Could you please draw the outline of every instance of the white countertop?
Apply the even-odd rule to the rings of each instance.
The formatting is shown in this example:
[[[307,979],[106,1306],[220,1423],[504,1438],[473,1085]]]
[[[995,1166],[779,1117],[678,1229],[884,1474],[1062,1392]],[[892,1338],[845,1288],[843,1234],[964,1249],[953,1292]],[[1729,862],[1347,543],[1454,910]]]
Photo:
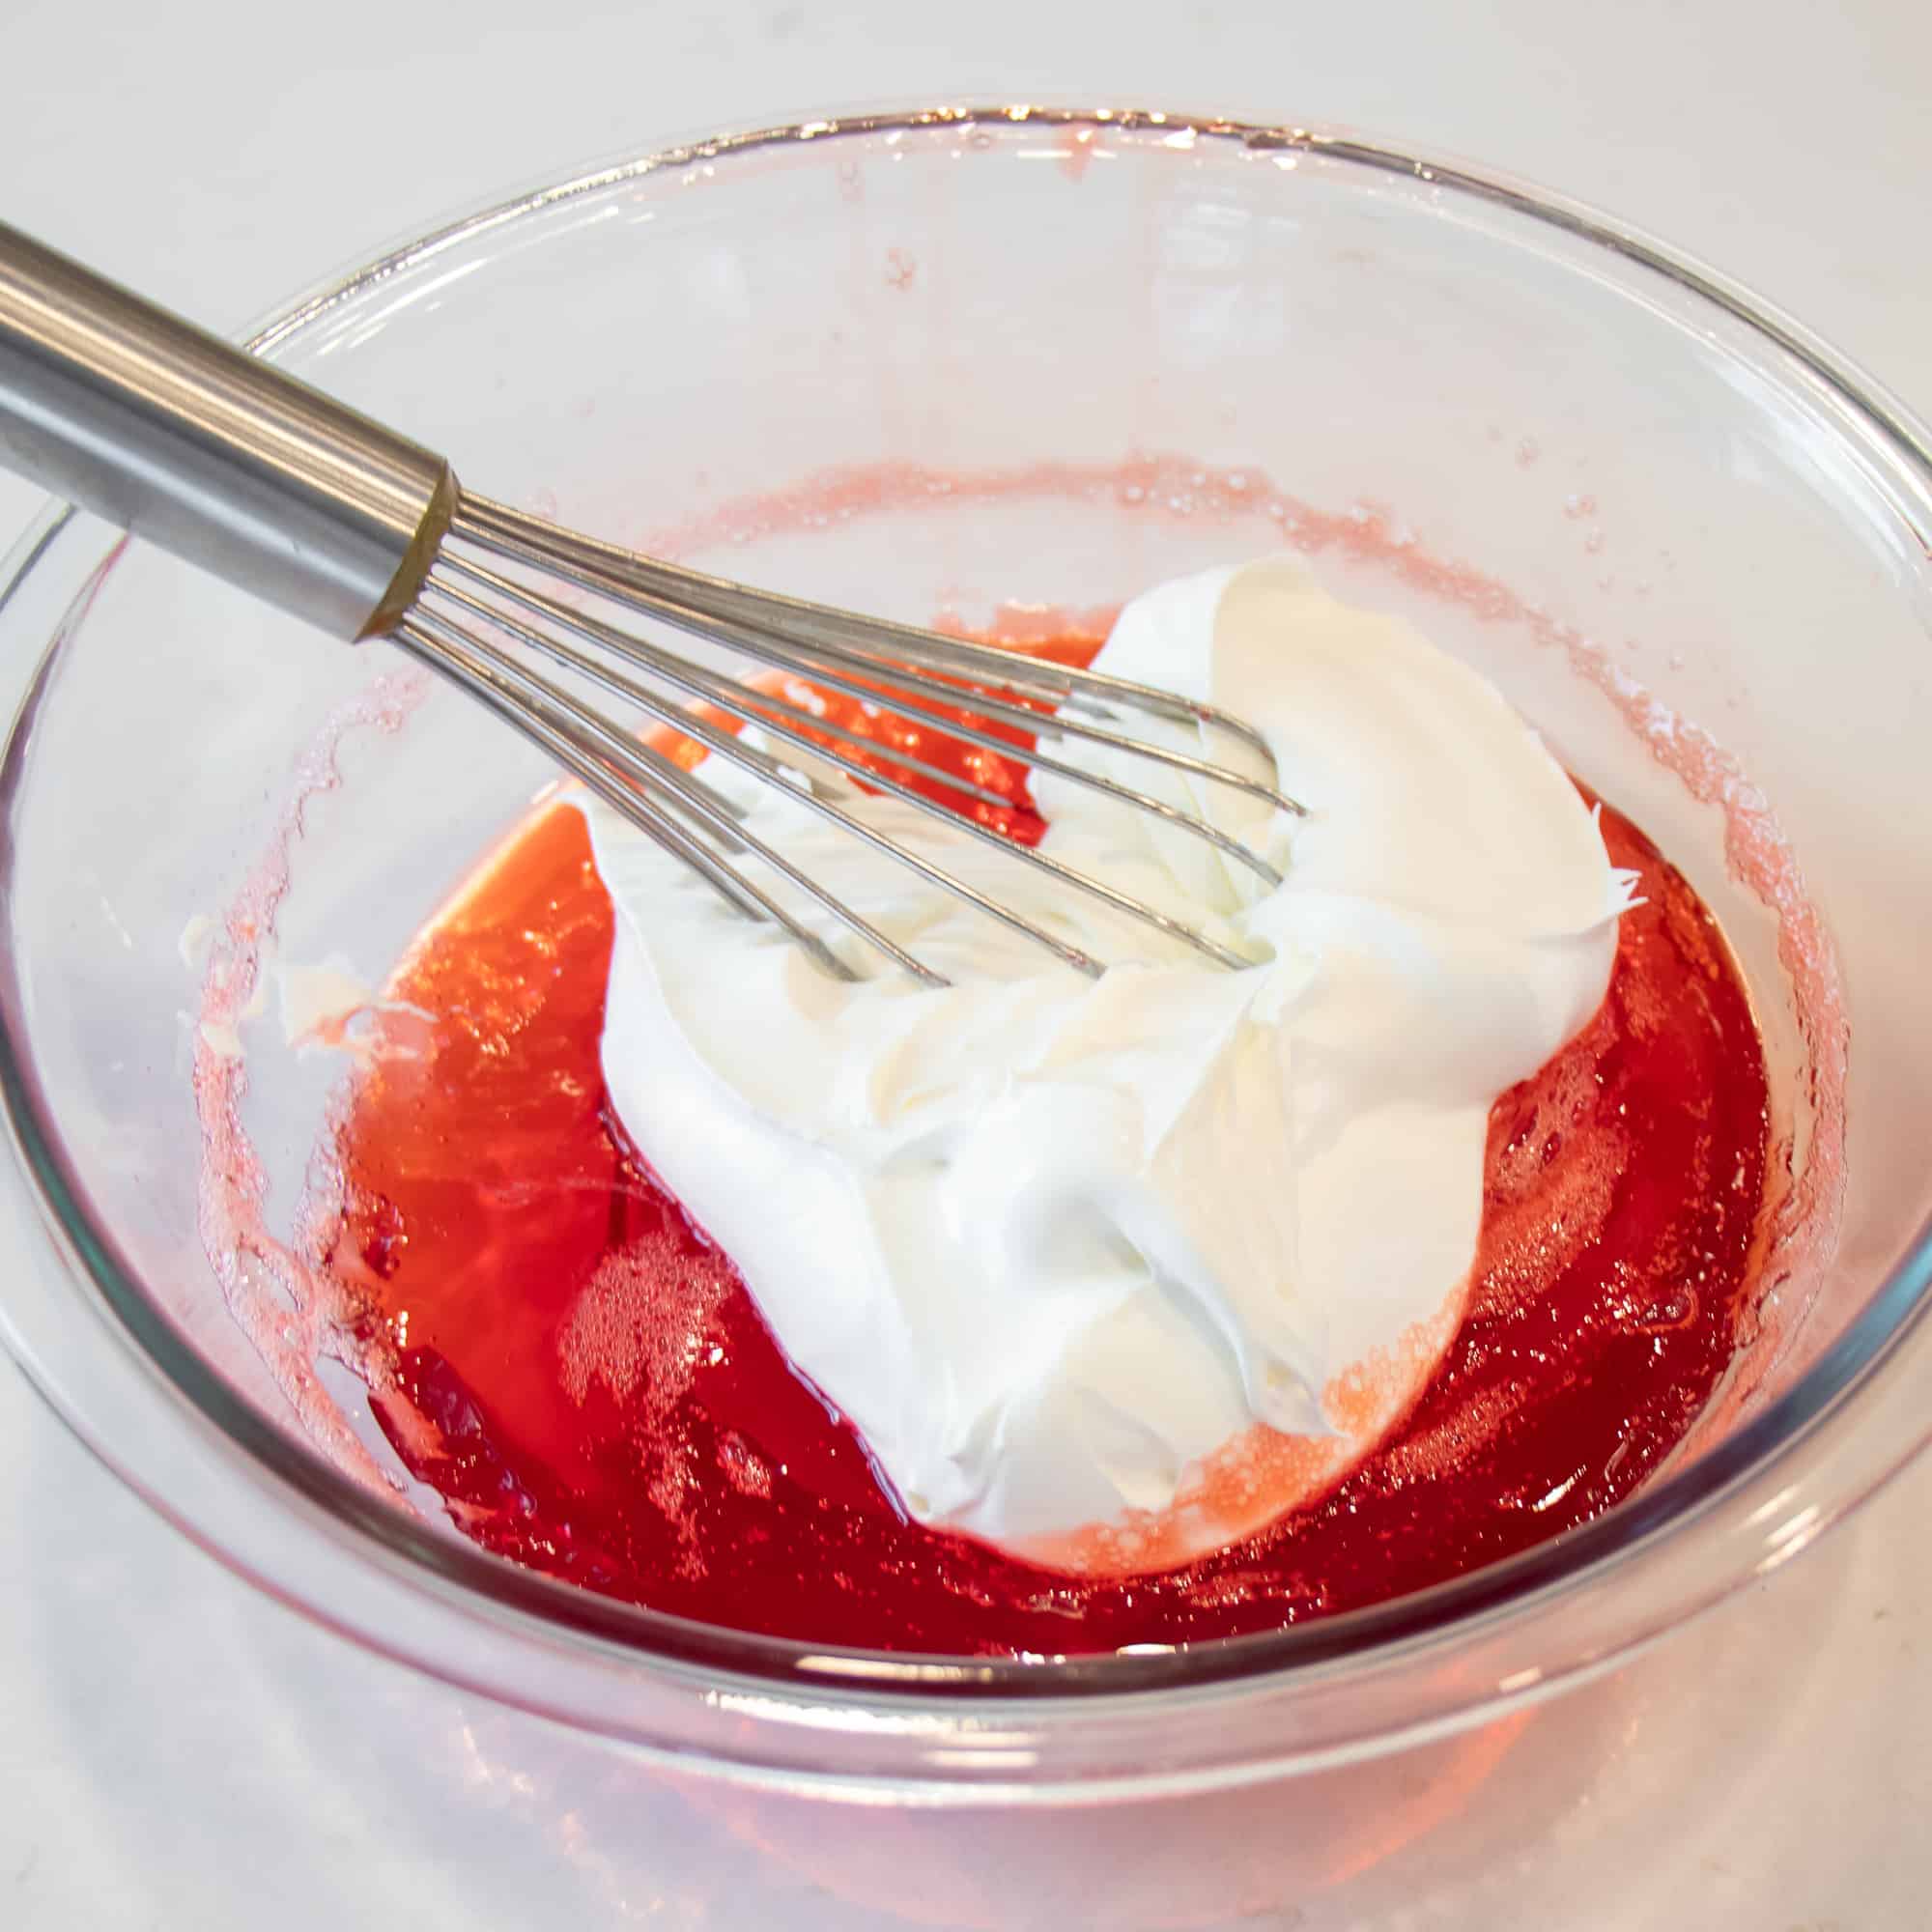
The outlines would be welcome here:
[[[233,326],[326,270],[485,190],[648,137],[855,100],[1062,94],[1356,125],[1504,166],[1601,204],[1702,255],[1804,318],[1923,413],[1932,413],[1932,272],[1925,256],[1925,183],[1932,178],[1932,13],[1918,0],[1630,0],[1618,8],[1542,0],[1357,6],[1110,0],[669,5],[426,6],[338,0],[313,17],[222,0],[14,4],[0,20],[0,214],[214,325]],[[89,1460],[14,1374],[0,1371],[0,1925],[21,1932],[128,1928],[837,1925],[856,1931],[904,1922],[884,1885],[832,1881],[776,1825],[694,1797],[617,1831],[554,1734],[356,1652],[252,1593],[167,1529]],[[1785,1932],[1903,1932],[1932,1920],[1932,1842],[1918,1829],[1932,1790],[1932,1559],[1918,1535],[1932,1506],[1930,1461],[1813,1552],[1620,1675],[1544,1711],[1510,1744],[1519,1828],[1440,1825],[1428,1852],[1381,1856],[1313,1896],[1271,1895],[1258,1877],[1238,1922],[1261,1928],[1701,1928]],[[999,1923],[1139,1925],[1118,1891],[1043,1882]],[[749,1859],[783,1862],[790,1876],[748,1906]],[[0,477],[0,529],[24,522],[34,494]],[[921,1923],[985,1922],[983,1910],[925,1902]]]

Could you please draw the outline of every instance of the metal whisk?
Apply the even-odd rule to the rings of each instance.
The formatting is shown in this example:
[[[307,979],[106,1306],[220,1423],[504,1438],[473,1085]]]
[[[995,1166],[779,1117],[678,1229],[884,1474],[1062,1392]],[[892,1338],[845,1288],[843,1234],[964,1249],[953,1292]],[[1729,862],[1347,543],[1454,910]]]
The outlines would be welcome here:
[[[445,460],[0,224],[0,461],[35,481],[345,640],[387,638],[476,697],[752,917],[777,921],[833,973],[852,970],[751,873],[760,867],[783,879],[896,966],[934,985],[945,980],[750,829],[734,802],[638,736],[639,714],[670,726],[921,875],[1093,975],[1104,964],[849,809],[854,783],[893,795],[1232,968],[1247,962],[1213,939],[1119,889],[955,812],[861,756],[867,739],[847,727],[585,612],[579,594],[720,645],[736,656],[1099,792],[1211,844],[1271,885],[1280,877],[1263,857],[1205,818],[1049,750],[1078,742],[1237,791],[1297,815],[1304,809],[1268,782],[1121,727],[1135,715],[1218,728],[1266,753],[1253,728],[1218,709],[1142,684],[748,587],[593,540],[463,490]],[[540,662],[582,678],[626,707],[631,724],[585,704],[538,668]],[[895,749],[891,765],[1004,806],[1010,800]],[[694,711],[696,701],[758,728],[757,747]],[[989,728],[997,724],[1033,734],[1031,750]]]

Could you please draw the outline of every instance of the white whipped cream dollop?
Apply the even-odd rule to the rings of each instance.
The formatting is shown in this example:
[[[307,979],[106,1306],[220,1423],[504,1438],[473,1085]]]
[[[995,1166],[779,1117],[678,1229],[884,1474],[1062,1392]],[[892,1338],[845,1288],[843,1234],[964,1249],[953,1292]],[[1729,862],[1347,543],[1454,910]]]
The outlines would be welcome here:
[[[1479,1235],[1488,1111],[1582,1027],[1605,994],[1628,881],[1610,867],[1592,813],[1532,730],[1484,679],[1400,621],[1340,605],[1299,564],[1281,558],[1165,584],[1125,607],[1095,667],[1212,702],[1258,726],[1305,819],[1133,760],[1107,769],[1208,815],[1271,860],[1286,881],[1274,889],[1197,839],[1066,781],[1036,782],[1052,854],[1186,919],[1259,963],[1230,972],[894,799],[847,797],[877,824],[1111,963],[1094,981],[714,756],[704,774],[744,805],[751,826],[953,983],[935,990],[876,963],[818,913],[810,922],[867,975],[840,983],[773,926],[752,923],[607,808],[585,801],[598,867],[618,910],[601,1057],[614,1108],[642,1155],[738,1266],[790,1361],[853,1423],[912,1515],[1064,1566],[1133,1568],[1220,1545],[1331,1481],[1401,1416],[1453,1333]],[[1160,725],[1172,743],[1262,769],[1223,733]]]

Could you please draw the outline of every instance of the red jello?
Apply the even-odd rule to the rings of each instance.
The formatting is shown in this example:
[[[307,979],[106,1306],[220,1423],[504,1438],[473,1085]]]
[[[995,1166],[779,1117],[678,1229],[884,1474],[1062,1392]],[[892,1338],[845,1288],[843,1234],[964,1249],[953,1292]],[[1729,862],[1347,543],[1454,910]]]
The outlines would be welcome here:
[[[1185,1567],[1123,1578],[1078,1580],[910,1522],[836,1410],[789,1368],[733,1268],[627,1149],[607,1106],[597,1057],[612,919],[579,815],[556,806],[523,829],[425,935],[391,990],[435,1018],[409,1052],[376,1059],[359,1078],[337,1133],[344,1206],[318,1257],[342,1290],[342,1315],[388,1439],[464,1530],[490,1549],[587,1587],[692,1618],[825,1643],[958,1653],[1067,1654],[1261,1631],[1396,1596],[1518,1550],[1598,1514],[1636,1487],[1680,1441],[1724,1374],[1753,1280],[1768,1139],[1765,1070],[1746,991],[1709,911],[1643,836],[1611,809],[1602,818],[1611,861],[1640,875],[1604,1008],[1578,1039],[1492,1110],[1482,1237],[1466,1317],[1406,1422],[1335,1488],[1257,1535]],[[928,736],[919,753],[1013,800],[1007,808],[936,792],[1028,840],[1040,832],[1016,764]],[[834,699],[891,753],[903,727]],[[1080,634],[1037,647],[1083,661],[1099,640]]]

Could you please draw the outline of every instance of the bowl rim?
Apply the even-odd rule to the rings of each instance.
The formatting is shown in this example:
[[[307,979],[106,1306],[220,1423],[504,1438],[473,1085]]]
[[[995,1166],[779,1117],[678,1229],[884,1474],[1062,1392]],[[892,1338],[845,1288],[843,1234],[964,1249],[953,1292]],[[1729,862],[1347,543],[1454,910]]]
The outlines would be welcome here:
[[[1833,1418],[1925,1322],[1932,1285],[1932,1221],[1918,1231],[1850,1324],[1793,1386],[1692,1463],[1565,1535],[1421,1592],[1302,1625],[1159,1652],[1026,1661],[865,1651],[747,1634],[612,1601],[523,1569],[399,1513],[253,1409],[185,1345],[123,1257],[111,1230],[96,1226],[21,1035],[18,984],[10,955],[0,1004],[0,1086],[14,1153],[71,1271],[99,1298],[149,1364],[261,1474],[352,1531],[365,1555],[414,1582],[506,1614],[513,1622],[616,1646],[634,1662],[660,1661],[768,1694],[992,1702],[1105,1701],[1266,1680],[1276,1685],[1343,1664],[1408,1653],[1548,1602],[1648,1548],[1780,1463]],[[1257,154],[1308,155],[1399,176],[1497,205],[1605,250],[1701,298],[1795,360],[1859,420],[1875,429],[1921,483],[1932,481],[1932,436],[1894,399],[1793,320],[1703,265],[1611,217],[1497,172],[1335,129],[1122,107],[991,102],[837,112],[649,148],[489,202],[311,287],[242,336],[248,351],[270,356],[343,303],[499,226],[646,176],[784,146],[915,130],[1031,125],[1235,145]],[[33,1379],[84,1442],[148,1494],[11,1324],[8,1338]],[[32,526],[0,569],[0,611],[77,514],[57,506]],[[33,677],[7,744],[0,797],[12,797],[32,716],[57,656],[63,626]],[[1864,1486],[1872,1487],[1920,1445],[1920,1435]],[[211,1545],[232,1566],[253,1577],[244,1554]],[[1758,1572],[1744,1570],[1714,1594],[1726,1594]],[[1656,1632],[1632,1631],[1626,1650]]]

